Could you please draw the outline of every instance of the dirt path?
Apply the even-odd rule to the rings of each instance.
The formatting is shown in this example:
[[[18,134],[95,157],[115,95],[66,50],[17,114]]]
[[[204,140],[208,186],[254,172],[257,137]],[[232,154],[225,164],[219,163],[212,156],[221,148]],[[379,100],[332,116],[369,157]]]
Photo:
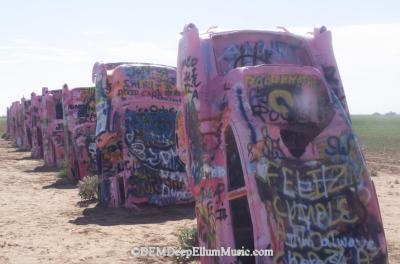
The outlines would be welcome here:
[[[66,184],[55,184],[55,172],[44,172],[42,161],[29,159],[30,152],[19,152],[8,142],[0,139],[0,263],[175,263],[171,258],[141,258],[130,256],[130,250],[136,246],[176,246],[176,238],[174,234],[179,228],[194,223],[194,211],[192,206],[166,208],[162,209],[151,208],[138,212],[121,209],[116,210],[99,208],[92,205],[83,209],[77,205],[79,201],[78,191],[75,186]]]
[[[66,184],[55,184],[55,172],[46,172],[43,168],[43,162],[39,160],[31,160],[29,152],[19,152],[8,142],[0,139],[0,263],[175,263],[171,258],[139,258],[130,256],[130,250],[136,246],[176,246],[175,232],[180,228],[194,223],[194,214],[192,206],[159,209],[151,208],[138,212],[121,209],[104,209],[91,205],[85,208],[78,206],[79,199],[76,187]],[[386,159],[382,153],[367,153],[366,157],[370,167],[377,171],[377,176],[373,178],[378,194],[389,250],[390,263],[400,263],[400,174],[396,169],[400,161],[400,155],[397,161],[393,160],[394,155],[388,155]]]

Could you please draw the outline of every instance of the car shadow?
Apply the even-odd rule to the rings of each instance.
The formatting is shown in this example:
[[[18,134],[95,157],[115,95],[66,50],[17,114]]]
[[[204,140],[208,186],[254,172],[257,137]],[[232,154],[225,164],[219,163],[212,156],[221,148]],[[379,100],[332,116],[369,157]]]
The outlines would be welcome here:
[[[66,178],[62,178],[64,179],[59,179],[55,182],[48,185],[42,187],[42,189],[76,189],[77,187],[77,183],[75,182],[73,182]]]
[[[92,208],[88,208],[84,209],[81,216],[68,222],[77,225],[85,225],[94,224],[102,226],[127,225],[158,223],[186,219],[195,219],[195,208],[194,203],[184,205],[173,205],[165,207],[159,207],[147,205],[148,206],[141,206],[140,209],[114,208],[107,208],[99,205],[99,204]]]
[[[53,167],[49,167],[45,165],[40,165],[42,166],[38,166],[31,170],[25,170],[25,172],[30,173],[49,172],[57,172],[61,170],[58,168]]]
[[[40,158],[36,158],[29,156],[25,156],[27,157],[18,158],[14,159],[19,161],[24,160],[42,160]]]

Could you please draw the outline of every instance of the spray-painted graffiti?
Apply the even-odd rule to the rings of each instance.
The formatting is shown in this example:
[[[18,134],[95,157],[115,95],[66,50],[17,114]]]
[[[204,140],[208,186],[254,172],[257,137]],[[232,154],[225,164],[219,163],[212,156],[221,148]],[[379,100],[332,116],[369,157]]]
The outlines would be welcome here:
[[[268,131],[266,127],[262,127],[261,130],[261,139],[254,144],[250,142],[248,146],[249,156],[249,157],[251,161],[256,160],[258,160],[262,158],[271,159],[284,159],[285,157],[284,153],[283,152],[280,147],[280,139],[275,139],[271,138],[268,134]]]
[[[183,74],[184,75],[183,79],[184,83],[184,90],[187,92],[193,92],[195,88],[200,87],[201,83],[197,78],[197,68],[196,66],[198,62],[198,59],[194,57],[190,57],[185,58],[183,63],[185,70]],[[192,95],[196,97],[196,94]]]
[[[126,187],[128,201],[137,202],[148,200],[148,202],[161,205],[190,201],[191,196],[188,190],[188,183],[185,172],[185,166],[180,159],[177,149],[175,129],[176,119],[176,110],[172,108],[164,110],[153,105],[148,108],[142,108],[138,111],[126,110],[124,116],[125,123],[124,142],[127,148],[127,156],[124,155],[129,162],[127,167],[128,175],[128,183]]]
[[[67,174],[69,178],[78,180],[88,175],[95,175],[97,171],[95,139],[96,114],[95,109],[95,93],[94,88],[76,88],[71,90],[65,85],[63,89],[64,124],[65,132],[65,151],[67,154]]]
[[[184,165],[180,160],[176,150],[175,133],[175,124],[176,112],[162,113],[164,112],[134,112],[128,110],[125,114],[125,126],[126,130],[125,135],[125,141],[128,146],[129,154],[130,157],[138,159],[149,167],[162,170],[173,171],[184,171]]]
[[[284,64],[311,65],[311,61],[309,53],[302,41],[297,38],[290,36],[283,36],[279,34],[253,33],[241,33],[240,36],[234,36],[230,37],[225,34],[220,36],[216,34],[213,38],[213,42],[217,45],[216,51],[217,61],[220,73],[226,74],[230,70],[238,67],[249,66],[253,66],[263,64]]]
[[[200,244],[209,248],[226,247],[268,249],[273,249],[275,257],[205,257],[201,259],[202,263],[232,263],[236,261],[251,263],[387,263],[386,244],[376,195],[349,119],[343,90],[330,47],[328,30],[315,31],[312,38],[305,38],[284,32],[261,32],[237,31],[199,35],[195,26],[191,24],[185,27],[178,55],[178,87],[183,94],[189,174],[196,203],[196,211]],[[194,66],[195,81],[199,86],[195,87],[189,73],[193,73]],[[211,173],[217,169],[220,173]]]

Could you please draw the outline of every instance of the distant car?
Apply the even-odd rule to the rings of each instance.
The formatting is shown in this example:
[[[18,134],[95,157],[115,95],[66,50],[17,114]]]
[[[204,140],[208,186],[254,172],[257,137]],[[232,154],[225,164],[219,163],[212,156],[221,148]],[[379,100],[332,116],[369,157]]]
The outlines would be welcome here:
[[[96,115],[95,90],[94,87],[72,88],[74,89],[69,90],[67,85],[64,85],[62,93],[63,93],[64,121],[66,162],[67,176],[71,179],[78,180],[82,180],[85,176],[97,174],[96,150],[95,141]]]
[[[32,124],[32,113],[31,100],[27,100],[24,98],[22,98],[21,103],[22,107],[23,121],[23,132],[24,136],[23,143],[23,147],[28,150],[30,150],[32,146],[32,134],[31,130]]]
[[[31,95],[31,104],[32,118],[31,125],[32,137],[32,141],[31,156],[34,158],[43,158],[43,136],[41,124],[42,116],[42,110],[41,105],[42,97],[41,95],[37,95],[33,92]]]
[[[46,166],[52,167],[63,168],[65,160],[64,145],[64,126],[63,117],[62,94],[62,90],[49,90],[46,88],[42,88],[42,100],[41,104],[42,112],[42,123],[43,145],[44,161]]]

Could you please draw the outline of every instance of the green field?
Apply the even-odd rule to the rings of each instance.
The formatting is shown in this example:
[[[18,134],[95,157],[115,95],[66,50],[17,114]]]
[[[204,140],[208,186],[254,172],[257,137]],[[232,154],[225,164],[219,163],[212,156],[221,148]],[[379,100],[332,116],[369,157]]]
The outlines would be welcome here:
[[[400,151],[400,115],[392,116],[387,116],[383,115],[379,116],[369,115],[353,115],[352,117],[353,127],[363,147],[364,147],[368,150],[379,151]],[[6,117],[0,117],[0,137],[6,130]]]
[[[0,116],[0,136],[4,133],[6,132],[6,117],[2,116]]]
[[[352,118],[353,127],[357,135],[362,146],[368,150],[377,151],[400,151],[400,115],[392,116],[388,116],[382,115],[378,116],[372,115],[354,115],[350,118]]]

